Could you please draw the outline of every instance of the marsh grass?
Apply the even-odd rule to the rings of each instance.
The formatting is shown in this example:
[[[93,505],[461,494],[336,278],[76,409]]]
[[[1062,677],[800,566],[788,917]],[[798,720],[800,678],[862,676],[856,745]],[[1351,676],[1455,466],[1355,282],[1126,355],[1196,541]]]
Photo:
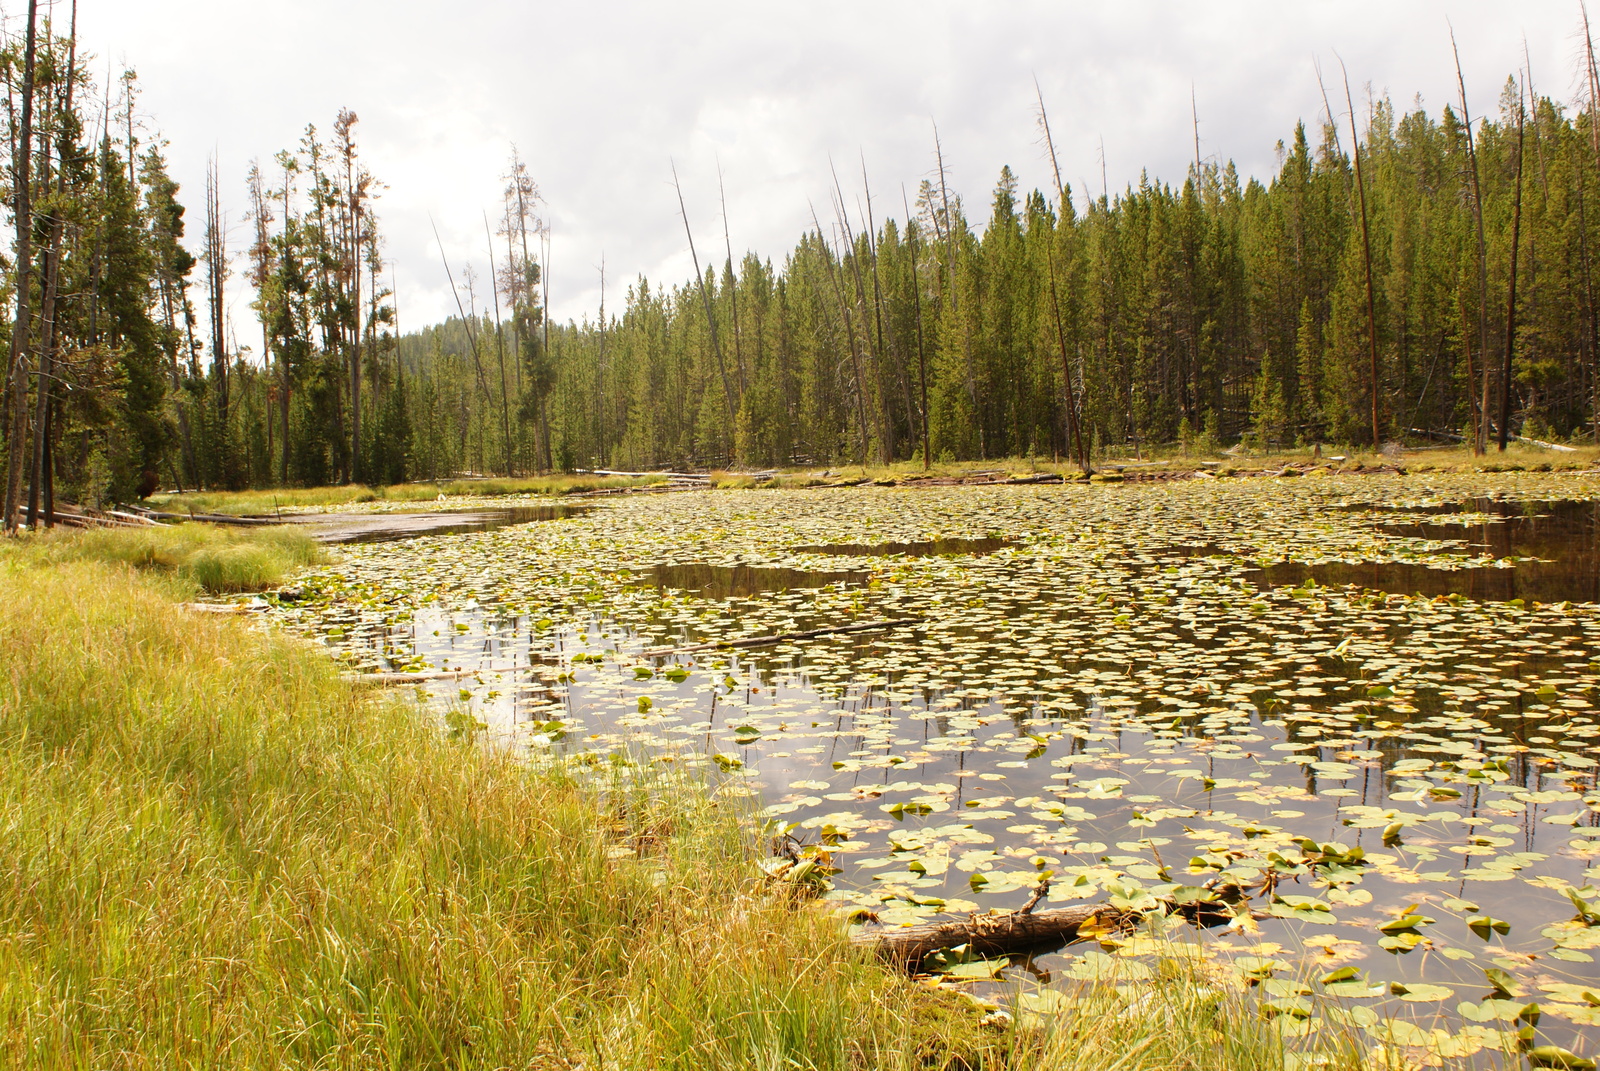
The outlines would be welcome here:
[[[323,551],[307,533],[291,527],[226,528],[200,523],[129,529],[57,529],[35,535],[13,550],[16,554],[50,562],[96,562],[120,564],[169,578],[183,588],[218,594],[258,591],[279,585],[296,570],[323,561]]]
[[[170,586],[126,567],[163,554],[133,532],[119,531],[13,545],[0,555],[0,1062],[32,1068],[645,1068],[1256,1069],[1283,1067],[1283,1045],[1247,1002],[1183,972],[1139,991],[1090,986],[1041,1024],[989,1021],[964,997],[909,981],[849,950],[834,920],[761,882],[741,804],[719,802],[705,785],[667,777],[582,784],[556,769],[532,769],[504,750],[450,740],[415,702],[355,692],[325,656],[300,642],[178,608]]]
[[[295,570],[321,562],[324,552],[308,534],[287,526],[240,529],[201,524],[180,524],[131,529],[56,529],[30,537],[15,553],[52,562],[90,562],[115,563],[167,577],[184,587],[215,594],[256,591],[280,585]]]
[[[1407,450],[1398,460],[1370,450],[1325,445],[1319,458],[1310,447],[1240,451],[1230,454],[1185,449],[1176,443],[1145,450],[1138,456],[1102,457],[1093,462],[1097,470],[1108,471],[1127,466],[1180,473],[1209,468],[1231,474],[1281,469],[1285,465],[1321,465],[1340,472],[1398,464],[1422,472],[1576,471],[1600,465],[1600,447],[1584,445],[1566,453],[1513,442],[1504,454],[1494,451],[1477,458],[1465,446]],[[150,506],[172,512],[265,516],[281,510],[331,509],[374,502],[434,502],[442,495],[448,498],[561,495],[662,484],[665,479],[554,474],[542,477],[461,479],[374,487],[359,485],[232,492],[198,492],[152,496]],[[846,463],[779,470],[772,479],[759,480],[739,472],[711,472],[711,485],[719,489],[799,489],[852,478],[913,482],[922,478],[962,478],[978,472],[1020,475],[1056,473],[1072,479],[1080,474],[1073,463],[1056,459],[1018,457],[974,462],[938,462],[925,471],[918,460],[863,466]],[[1347,458],[1342,463],[1329,460],[1335,454]]]
[[[1320,1024],[1314,1038],[1295,1038],[1305,1025],[1292,1017],[1264,1018],[1257,996],[1177,946],[1169,957],[1157,961],[1154,977],[1133,982],[1108,979],[1066,984],[1045,992],[1053,998],[1042,1003],[1049,1013],[1022,1011],[1009,1066],[1071,1071],[1140,1071],[1144,1069],[1291,1071],[1307,1068],[1347,1071],[1368,1067],[1368,1048],[1348,1028]],[[1017,998],[1024,1008],[1038,1000],[1024,995]]]

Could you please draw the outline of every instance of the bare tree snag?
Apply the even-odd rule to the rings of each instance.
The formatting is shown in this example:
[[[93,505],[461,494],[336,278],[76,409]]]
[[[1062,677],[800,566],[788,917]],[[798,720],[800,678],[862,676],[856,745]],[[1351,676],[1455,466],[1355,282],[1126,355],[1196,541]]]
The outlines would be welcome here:
[[[1498,450],[1503,453],[1506,449],[1509,434],[1510,404],[1513,373],[1513,358],[1516,330],[1516,296],[1522,198],[1524,154],[1524,112],[1521,87],[1519,86],[1517,125],[1517,161],[1509,269],[1505,348],[1501,387],[1502,391],[1498,440]]]
[[[23,443],[27,433],[27,386],[29,366],[30,320],[30,283],[32,252],[31,160],[33,140],[32,128],[36,43],[37,0],[29,0],[26,32],[23,76],[20,137],[13,161],[14,214],[16,233],[15,297],[12,334],[8,364],[9,409],[7,481],[5,492],[3,525],[6,532],[16,532],[24,464]]]

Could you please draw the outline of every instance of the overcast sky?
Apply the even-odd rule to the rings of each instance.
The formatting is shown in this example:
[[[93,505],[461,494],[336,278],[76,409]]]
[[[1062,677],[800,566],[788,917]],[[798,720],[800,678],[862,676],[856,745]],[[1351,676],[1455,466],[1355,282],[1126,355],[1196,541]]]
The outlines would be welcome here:
[[[1010,163],[1026,188],[1050,185],[1035,121],[1034,76],[1042,87],[1066,178],[1076,190],[1101,191],[1101,139],[1111,188],[1137,181],[1141,170],[1180,182],[1193,152],[1190,88],[1197,99],[1201,152],[1264,178],[1274,170],[1276,141],[1322,113],[1313,58],[1337,79],[1336,51],[1346,61],[1359,103],[1366,83],[1408,108],[1418,93],[1431,112],[1456,95],[1446,20],[1454,23],[1473,112],[1488,111],[1527,47],[1537,90],[1571,101],[1578,87],[1578,0],[1331,0],[1199,2],[888,2],[552,2],[371,0],[80,0],[79,35],[100,60],[138,69],[143,120],[164,137],[198,238],[206,156],[217,155],[236,249],[244,248],[245,174],[251,160],[294,146],[308,121],[327,133],[340,106],[359,113],[358,137],[367,165],[387,186],[378,205],[405,328],[439,320],[454,309],[428,218],[435,220],[452,264],[486,271],[482,211],[496,212],[511,146],[518,146],[542,190],[553,229],[552,306],[561,320],[594,313],[603,254],[612,310],[636,276],[681,283],[693,272],[669,171],[675,159],[703,261],[722,258],[717,162],[724,172],[733,245],[779,261],[810,222],[810,201],[827,213],[830,154],[851,197],[865,156],[878,217],[900,216],[900,184],[912,191],[933,166],[932,121],[937,121],[951,178],[980,225],[1000,166]],[[255,336],[242,293],[232,306],[241,340]]]

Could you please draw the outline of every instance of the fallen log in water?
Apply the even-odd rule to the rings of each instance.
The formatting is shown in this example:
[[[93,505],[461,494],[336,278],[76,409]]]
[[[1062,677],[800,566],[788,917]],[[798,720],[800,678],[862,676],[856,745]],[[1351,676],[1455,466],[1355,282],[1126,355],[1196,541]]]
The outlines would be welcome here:
[[[642,651],[638,657],[653,658],[703,651],[730,648],[749,648],[824,636],[911,626],[923,623],[923,618],[904,618],[878,621],[780,634],[766,637],[759,637],[699,644],[680,648],[661,648]]]
[[[915,969],[928,954],[965,945],[973,952],[984,954],[1012,953],[1076,938],[1080,929],[1091,923],[1115,924],[1137,915],[1104,904],[1080,905],[1035,912],[1026,910],[994,915],[971,915],[964,919],[911,926],[862,929],[849,938],[853,946],[871,949],[879,958]]]
[[[136,526],[151,527],[157,524],[156,520],[138,513],[114,509],[106,511],[107,516],[128,522]]]
[[[376,687],[412,685],[444,680],[471,678],[483,675],[516,675],[534,672],[540,667],[521,666],[517,667],[481,667],[474,669],[411,672],[399,671],[365,672],[344,674],[343,679],[357,686]]]
[[[461,671],[351,673],[343,675],[344,680],[356,686],[371,687],[399,686],[426,683],[431,681],[466,678],[476,676],[484,670]]]

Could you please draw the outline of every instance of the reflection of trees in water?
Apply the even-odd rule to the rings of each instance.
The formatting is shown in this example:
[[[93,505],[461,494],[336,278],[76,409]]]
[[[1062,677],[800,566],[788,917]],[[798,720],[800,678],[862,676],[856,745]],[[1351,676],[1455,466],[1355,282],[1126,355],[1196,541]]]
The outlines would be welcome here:
[[[1490,519],[1466,525],[1436,522],[1379,524],[1380,530],[1395,537],[1460,543],[1464,553],[1502,558],[1523,556],[1541,561],[1521,561],[1511,568],[1478,567],[1449,570],[1408,562],[1323,563],[1315,565],[1287,562],[1250,571],[1246,577],[1261,586],[1300,585],[1311,579],[1325,586],[1358,586],[1391,593],[1436,596],[1458,595],[1485,601],[1506,601],[1518,598],[1539,602],[1600,601],[1600,503],[1585,501],[1515,502],[1479,499],[1434,511],[1440,514],[1485,514]]]

